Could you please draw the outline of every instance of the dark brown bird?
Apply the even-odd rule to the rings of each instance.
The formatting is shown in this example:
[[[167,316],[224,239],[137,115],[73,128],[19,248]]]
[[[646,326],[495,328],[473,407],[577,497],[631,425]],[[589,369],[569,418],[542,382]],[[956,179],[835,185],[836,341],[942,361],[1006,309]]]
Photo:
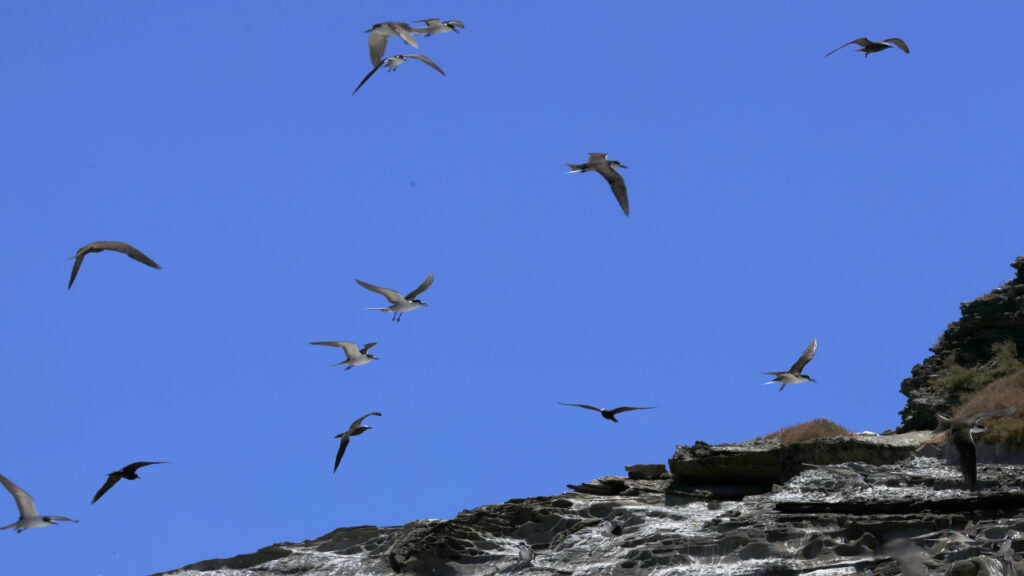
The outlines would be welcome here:
[[[571,168],[570,173],[579,172],[595,171],[602,175],[609,184],[625,215],[629,216],[629,206],[626,187],[623,177],[614,170],[614,168],[629,168],[617,161],[607,159],[607,154],[601,153],[590,153],[588,160],[585,164],[577,164],[565,163]]]
[[[92,504],[99,500],[103,495],[121,479],[130,480],[138,479],[137,470],[142,467],[150,465],[167,463],[169,462],[135,462],[117,471],[108,474],[107,480],[94,496],[92,500]]]
[[[97,241],[88,244],[80,248],[73,257],[69,258],[75,261],[68,285],[68,289],[70,289],[77,275],[84,258],[88,254],[101,252],[107,250],[113,250],[124,254],[137,261],[156,269],[162,269],[159,265],[140,251],[127,243],[121,242]]]
[[[854,43],[862,47],[856,51],[863,51],[866,58],[871,53],[879,52],[896,46],[909,55],[909,49],[905,42],[899,38],[891,38],[878,42],[870,41],[865,36],[847,43],[832,51],[825,55],[826,57],[846,46]]]
[[[610,420],[614,422],[619,422],[614,416],[620,413],[629,411],[640,410],[653,409],[657,407],[634,407],[624,406],[609,410],[603,409],[588,405],[580,404],[571,404],[558,402],[558,404],[569,406],[579,407],[599,412],[603,418]]]
[[[362,425],[362,421],[369,416],[383,416],[378,412],[372,412],[364,415],[353,422],[350,426],[349,430],[343,433],[336,435],[335,438],[341,438],[334,466],[334,473],[336,471],[349,443],[351,437],[359,435],[373,427]]]
[[[976,446],[972,434],[985,432],[989,429],[976,423],[985,418],[1007,416],[1016,412],[1017,407],[1009,407],[1004,409],[990,411],[955,420],[936,414],[939,424],[935,434],[939,434],[947,431],[951,431],[951,440],[959,455],[959,467],[970,490],[976,490],[977,474],[977,461]]]

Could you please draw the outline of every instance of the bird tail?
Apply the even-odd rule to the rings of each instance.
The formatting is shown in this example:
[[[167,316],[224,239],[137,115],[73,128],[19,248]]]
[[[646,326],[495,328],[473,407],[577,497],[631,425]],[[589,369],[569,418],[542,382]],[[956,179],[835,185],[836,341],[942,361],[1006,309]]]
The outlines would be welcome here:
[[[373,310],[385,312],[389,312],[392,311],[388,308],[381,308],[377,307],[379,308],[367,308],[367,310]]]
[[[583,172],[586,167],[586,164],[578,165],[573,164],[569,163],[565,163],[571,169],[569,173]]]
[[[15,522],[17,523],[13,523],[6,526],[0,527],[0,530],[4,530],[13,528],[19,523]]]

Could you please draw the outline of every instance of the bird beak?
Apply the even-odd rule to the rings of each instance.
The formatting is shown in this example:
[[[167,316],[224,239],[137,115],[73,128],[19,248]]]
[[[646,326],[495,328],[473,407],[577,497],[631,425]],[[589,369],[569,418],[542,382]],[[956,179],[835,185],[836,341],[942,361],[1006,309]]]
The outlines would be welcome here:
[[[425,307],[429,307],[430,306],[426,303],[424,302],[420,304]]]
[[[625,165],[621,165],[620,163],[619,167],[622,168],[626,168],[628,169],[629,167]]]

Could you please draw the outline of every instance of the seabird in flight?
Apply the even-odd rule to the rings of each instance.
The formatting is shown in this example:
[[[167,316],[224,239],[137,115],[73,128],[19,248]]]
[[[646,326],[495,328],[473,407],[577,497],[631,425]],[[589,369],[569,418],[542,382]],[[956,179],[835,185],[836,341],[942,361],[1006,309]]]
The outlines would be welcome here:
[[[446,75],[444,71],[435,63],[429,58],[423,55],[417,54],[399,54],[388,58],[377,64],[364,78],[353,92],[352,96],[360,89],[377,70],[383,66],[390,72],[395,70],[401,64],[409,58],[417,59],[427,64],[442,74]]]
[[[425,19],[413,21],[425,23],[425,27],[412,28],[413,32],[429,37],[434,34],[451,31],[459,33],[458,28],[465,28],[465,26],[461,21],[457,20],[442,21],[439,19]]]
[[[566,163],[571,169],[569,173],[595,171],[602,175],[609,184],[625,215],[629,216],[629,206],[626,188],[623,177],[614,170],[614,168],[629,168],[617,161],[607,159],[607,154],[601,153],[590,153],[587,162],[583,164],[576,164]]]
[[[403,313],[413,310],[422,306],[428,306],[426,303],[418,299],[417,296],[428,289],[432,285],[434,278],[432,273],[429,273],[421,285],[404,297],[401,294],[394,290],[379,287],[356,279],[355,281],[361,286],[373,292],[383,295],[392,305],[385,308],[367,308],[370,310],[378,310],[384,312],[393,312],[393,321],[400,321]]]
[[[360,350],[356,343],[344,341],[317,341],[309,344],[337,347],[343,348],[347,357],[345,361],[332,365],[346,365],[346,371],[353,367],[366,364],[373,360],[377,360],[378,358],[368,353],[369,349],[376,345],[376,341],[367,344]]]
[[[817,382],[811,376],[801,373],[802,369],[809,363],[814,356],[817,348],[817,341],[815,337],[799,358],[788,371],[782,372],[761,372],[763,374],[776,376],[773,379],[765,384],[781,383],[779,391],[783,390],[787,384],[794,384],[806,382]]]
[[[599,412],[603,418],[607,419],[614,422],[618,422],[615,416],[620,413],[629,411],[640,410],[653,409],[657,407],[636,407],[624,406],[609,410],[603,409],[588,405],[564,403],[558,402],[558,404],[569,406],[579,407]]]
[[[91,503],[93,504],[99,499],[112,487],[121,479],[130,480],[134,480],[139,478],[137,471],[139,468],[150,465],[167,463],[169,462],[136,462],[126,466],[119,470],[108,474],[107,480],[94,496]]]
[[[18,507],[20,516],[17,522],[0,528],[2,530],[13,528],[18,533],[30,528],[43,527],[55,524],[59,521],[68,521],[77,523],[79,521],[61,516],[40,516],[37,512],[33,498],[26,492],[2,475],[0,475],[0,483],[12,494]]]
[[[970,490],[975,490],[977,481],[977,458],[975,442],[972,434],[988,431],[984,426],[977,425],[979,421],[986,418],[1007,416],[1015,413],[1017,408],[1013,406],[1003,409],[990,411],[954,420],[936,413],[939,424],[935,434],[939,434],[949,430],[951,434],[951,440],[959,455],[959,467]]]
[[[69,258],[75,260],[67,289],[70,289],[77,275],[84,258],[88,254],[101,252],[107,250],[111,250],[123,253],[135,260],[156,269],[160,269],[160,266],[140,251],[127,243],[121,242],[97,241],[88,244],[80,248],[73,257]]]
[[[415,48],[419,48],[413,33],[413,28],[409,24],[401,22],[382,22],[374,25],[369,29],[364,32],[370,33],[368,40],[371,62],[375,66],[379,66],[381,62],[388,41],[388,37],[397,35],[407,44]]]
[[[335,438],[341,438],[334,466],[334,473],[336,471],[349,443],[351,437],[359,435],[373,427],[362,425],[362,421],[369,416],[381,416],[382,414],[378,412],[372,412],[366,414],[354,421],[346,432],[336,435]]]
[[[909,55],[909,49],[905,42],[899,38],[891,38],[878,42],[870,41],[865,36],[847,43],[832,51],[825,55],[826,57],[846,46],[854,43],[862,47],[856,51],[863,51],[866,58],[871,53],[879,52],[890,48],[897,47]]]

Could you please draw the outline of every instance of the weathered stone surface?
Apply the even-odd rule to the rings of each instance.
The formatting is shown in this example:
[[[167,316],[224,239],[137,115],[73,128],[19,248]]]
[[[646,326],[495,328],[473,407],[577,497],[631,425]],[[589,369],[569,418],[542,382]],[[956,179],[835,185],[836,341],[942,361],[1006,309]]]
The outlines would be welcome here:
[[[662,479],[668,477],[668,473],[664,464],[639,464],[637,465],[630,465],[625,467],[629,478],[632,479]]]

